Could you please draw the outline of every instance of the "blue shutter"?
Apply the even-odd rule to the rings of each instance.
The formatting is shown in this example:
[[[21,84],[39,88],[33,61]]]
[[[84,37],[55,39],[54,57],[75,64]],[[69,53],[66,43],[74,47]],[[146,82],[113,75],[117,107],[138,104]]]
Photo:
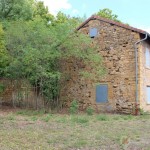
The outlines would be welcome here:
[[[146,88],[147,92],[147,103],[150,104],[150,86],[147,86],[147,90]]]
[[[108,101],[108,85],[104,84],[100,85],[97,85],[96,88],[96,102],[99,103],[103,103]]]
[[[91,38],[95,38],[93,37],[97,36],[98,32],[97,28],[91,28],[89,33]]]

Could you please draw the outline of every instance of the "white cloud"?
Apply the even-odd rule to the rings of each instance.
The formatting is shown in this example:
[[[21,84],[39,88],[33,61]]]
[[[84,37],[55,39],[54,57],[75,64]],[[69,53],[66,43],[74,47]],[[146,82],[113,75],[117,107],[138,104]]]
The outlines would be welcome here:
[[[45,6],[48,6],[49,12],[53,14],[54,15],[56,15],[60,10],[65,9],[71,9],[72,7],[72,5],[67,1],[69,0],[40,0],[44,2]]]
[[[75,9],[73,9],[72,12],[72,14],[79,14],[79,10]]]

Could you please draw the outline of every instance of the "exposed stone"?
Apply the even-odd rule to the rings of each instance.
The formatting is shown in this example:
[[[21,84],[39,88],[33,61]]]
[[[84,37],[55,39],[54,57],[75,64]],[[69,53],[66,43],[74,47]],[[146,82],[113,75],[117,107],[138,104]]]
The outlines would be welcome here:
[[[88,82],[85,80],[81,82],[80,78],[77,74],[74,81],[70,80],[67,84],[68,89],[65,89],[65,95],[62,89],[61,93],[64,98],[69,101],[74,99],[78,100],[83,107],[81,108],[85,109],[90,103],[92,106],[96,106],[97,111],[115,111],[123,113],[133,113],[133,105],[131,105],[135,103],[135,60],[134,45],[140,38],[139,33],[117,26],[112,26],[108,23],[98,20],[92,20],[87,23],[88,26],[80,29],[80,33],[81,32],[88,34],[91,27],[97,28],[99,33],[97,37],[93,39],[92,38],[93,42],[96,42],[100,49],[96,52],[103,57],[103,63],[107,71],[106,77],[97,77],[96,83],[104,83],[108,84],[108,103],[102,103],[96,104],[96,85],[93,80],[89,80]],[[70,74],[72,71],[72,65],[68,63],[70,70]],[[83,86],[80,89],[81,84],[83,85],[87,84],[87,86]],[[88,66],[85,66],[85,69],[89,70]],[[84,100],[84,105],[80,102]],[[73,92],[70,88],[74,87]],[[79,95],[79,91],[81,91],[80,93]],[[64,69],[65,71],[65,66]],[[89,94],[90,91],[90,96]]]

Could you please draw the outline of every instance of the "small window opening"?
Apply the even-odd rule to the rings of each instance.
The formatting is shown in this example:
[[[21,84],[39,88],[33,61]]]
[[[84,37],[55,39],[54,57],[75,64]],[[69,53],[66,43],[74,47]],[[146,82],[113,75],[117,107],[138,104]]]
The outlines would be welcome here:
[[[99,103],[104,103],[108,102],[108,85],[106,84],[99,84],[101,85],[97,85],[96,88],[96,102]]]
[[[95,38],[98,34],[98,29],[96,28],[91,28],[89,32],[91,38]]]

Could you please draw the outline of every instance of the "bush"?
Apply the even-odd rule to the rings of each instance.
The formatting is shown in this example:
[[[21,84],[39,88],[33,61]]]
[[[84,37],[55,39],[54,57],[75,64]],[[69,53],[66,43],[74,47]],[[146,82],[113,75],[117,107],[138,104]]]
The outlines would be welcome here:
[[[86,110],[86,113],[89,115],[93,115],[94,111],[94,109],[90,107],[89,106]]]
[[[76,114],[78,110],[78,106],[79,108],[78,103],[76,100],[73,100],[71,103],[69,111],[71,114]]]

